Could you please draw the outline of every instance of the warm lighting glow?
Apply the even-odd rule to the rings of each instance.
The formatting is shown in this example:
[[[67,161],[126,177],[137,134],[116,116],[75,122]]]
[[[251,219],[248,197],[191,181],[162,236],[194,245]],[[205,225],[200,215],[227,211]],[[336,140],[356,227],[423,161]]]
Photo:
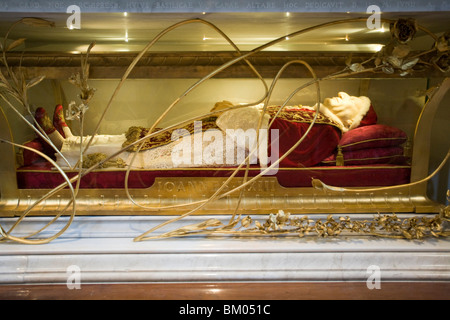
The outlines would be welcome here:
[[[129,38],[128,40],[128,33],[126,30],[125,37],[125,42],[128,42]]]
[[[72,24],[69,26],[69,30],[73,30],[74,28]]]
[[[289,40],[289,37],[287,36],[286,35],[285,40]]]
[[[125,12],[122,14],[126,17],[128,14],[129,13]]]
[[[378,52],[385,46],[381,44],[370,44],[369,46],[373,51]]]
[[[290,16],[290,12],[286,12],[286,17],[289,17]]]
[[[349,37],[348,34],[346,34],[345,39],[345,41],[349,41]]]
[[[382,24],[380,28],[376,28],[368,32],[370,32],[383,33],[389,31],[389,30],[385,28],[384,24]]]

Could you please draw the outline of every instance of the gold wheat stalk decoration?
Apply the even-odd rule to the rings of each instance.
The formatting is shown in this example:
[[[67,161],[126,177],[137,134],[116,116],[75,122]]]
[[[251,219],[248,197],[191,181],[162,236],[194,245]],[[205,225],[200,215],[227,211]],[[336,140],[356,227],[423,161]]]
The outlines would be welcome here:
[[[34,202],[18,219],[10,229],[6,232],[2,229],[2,240],[11,240],[26,244],[42,244],[50,242],[57,238],[65,232],[71,224],[75,216],[76,212],[76,193],[72,185],[69,183],[68,185],[72,198],[68,203],[61,213],[54,218],[45,226],[38,231],[26,237],[17,237],[10,235],[10,234],[29,213],[40,203],[44,200],[48,198],[49,192],[40,199]],[[36,234],[40,232],[46,228],[59,218],[69,207],[72,204],[72,213],[70,216],[70,218],[64,227],[57,233],[51,237],[44,239],[33,240],[25,239]],[[45,154],[39,151],[32,148],[1,139],[0,138],[0,142],[6,143],[29,150],[38,154],[51,163],[60,173],[63,177],[66,182],[70,181],[65,172],[49,157]]]
[[[8,105],[33,131],[50,145],[62,158],[68,165],[69,163],[64,156],[53,143],[45,132],[40,126],[34,118],[28,101],[28,90],[37,85],[46,77],[44,76],[39,76],[32,79],[28,82],[25,81],[25,77],[19,64],[18,72],[17,76],[8,63],[7,53],[15,49],[24,43],[26,39],[24,38],[20,38],[14,41],[7,46],[8,37],[12,30],[19,24],[23,24],[35,27],[53,27],[55,26],[53,22],[39,18],[22,18],[11,25],[8,30],[4,38],[3,43],[0,43],[0,47],[2,51],[2,62],[6,69],[7,74],[11,80],[12,84],[6,78],[0,70],[0,86],[4,91],[0,95],[0,96]],[[14,98],[25,110],[32,117],[34,124],[29,123],[27,119],[17,110],[9,100],[8,96]]]

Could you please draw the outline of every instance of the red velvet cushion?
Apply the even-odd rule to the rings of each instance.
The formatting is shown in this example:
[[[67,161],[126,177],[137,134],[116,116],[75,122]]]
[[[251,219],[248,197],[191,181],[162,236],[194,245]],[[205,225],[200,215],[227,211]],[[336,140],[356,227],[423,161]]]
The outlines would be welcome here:
[[[377,115],[372,105],[371,104],[369,110],[366,114],[361,121],[358,127],[373,125],[377,123]]]
[[[344,133],[339,143],[339,145],[343,151],[356,150],[371,148],[379,148],[393,146],[397,146],[403,144],[407,139],[406,133],[399,129],[385,125],[379,124],[371,125],[359,127]]]
[[[35,138],[35,139],[24,144],[26,146],[32,148],[41,152],[45,154],[54,160],[55,160],[55,152],[53,148],[46,142],[40,138]],[[45,159],[35,152],[31,151],[32,150],[23,149],[23,156],[24,166],[29,166],[38,162],[48,161]]]
[[[357,165],[380,164],[406,164],[406,159],[403,155],[403,147],[394,146],[396,147],[376,148],[355,150],[351,150],[342,152],[344,159],[344,165]],[[336,153],[331,156],[326,158],[321,164],[328,165],[336,165]]]
[[[280,162],[280,167],[310,167],[318,164],[324,159],[333,153],[336,148],[340,138],[340,133],[338,129],[330,125],[322,124],[315,124],[309,133],[305,138],[302,143],[285,158]],[[276,118],[270,129],[279,129],[279,158],[283,155],[304,135],[310,124],[287,121]],[[271,147],[269,147],[269,158],[271,155]],[[270,137],[269,144],[272,142]]]
[[[45,159],[43,158],[37,153],[27,149],[23,149],[23,156],[24,166],[29,166],[37,162],[41,161],[45,161]],[[41,142],[40,142],[38,138],[34,140],[26,143],[23,145],[41,152],[45,152]]]

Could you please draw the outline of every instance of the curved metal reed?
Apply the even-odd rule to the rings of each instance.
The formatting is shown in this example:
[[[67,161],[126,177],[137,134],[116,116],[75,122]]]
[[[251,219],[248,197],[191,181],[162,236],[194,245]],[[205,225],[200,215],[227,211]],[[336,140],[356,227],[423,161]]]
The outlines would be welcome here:
[[[12,240],[20,243],[27,244],[44,244],[52,241],[57,238],[61,235],[68,229],[72,222],[75,216],[76,212],[76,192],[71,184],[69,183],[68,186],[71,192],[72,198],[61,212],[44,227],[30,235],[26,237],[17,237],[10,234],[30,212],[40,203],[49,197],[52,192],[51,191],[45,195],[40,199],[34,202],[18,219],[9,230],[5,232],[2,227],[2,237],[0,240]],[[54,235],[48,238],[44,239],[31,240],[26,239],[40,232],[46,228],[59,218],[62,214],[66,212],[70,205],[72,205],[72,213],[70,216],[70,218],[64,227],[58,232]],[[23,148],[36,153],[44,158],[52,164],[60,173],[63,177],[66,182],[69,182],[69,178],[63,170],[49,157],[45,154],[39,151],[29,147],[25,146],[1,139],[0,140],[1,142],[10,144],[17,147]]]

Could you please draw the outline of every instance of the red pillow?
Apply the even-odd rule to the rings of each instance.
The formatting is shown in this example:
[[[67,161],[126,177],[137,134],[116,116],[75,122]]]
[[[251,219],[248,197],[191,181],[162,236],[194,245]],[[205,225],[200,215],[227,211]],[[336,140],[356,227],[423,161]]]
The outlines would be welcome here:
[[[373,125],[377,123],[377,115],[372,105],[371,104],[369,110],[362,119],[358,127]]]
[[[29,166],[37,162],[41,161],[45,161],[45,159],[43,158],[37,153],[27,149],[23,149],[23,165],[25,166]],[[26,143],[23,145],[41,152],[44,152],[44,149],[42,145],[39,140],[40,139],[35,139]]]
[[[340,138],[340,133],[338,129],[331,125],[319,124],[315,124],[302,143],[285,158],[280,162],[280,167],[309,167],[319,164],[325,158],[332,154],[336,148]],[[270,129],[277,129],[279,133],[279,157],[283,156],[300,138],[302,138],[310,125],[309,123],[293,122],[276,118]],[[271,140],[272,136],[270,134],[269,145],[269,156],[271,156]]]
[[[380,164],[406,164],[406,159],[403,154],[403,148],[396,146],[397,147],[375,148],[369,149],[351,150],[344,152],[342,152],[344,160],[344,165],[357,165]],[[336,165],[336,154],[332,155],[322,161],[322,164],[329,165]]]
[[[45,154],[54,160],[56,159],[55,154],[55,150],[46,142],[42,138],[38,137],[31,141],[25,143],[24,145],[31,148],[39,151]],[[23,149],[23,166],[30,166],[40,162],[47,162],[47,160],[39,155],[39,154],[30,150]]]
[[[375,124],[359,127],[351,130],[343,134],[338,146],[344,151],[356,150],[372,148],[378,148],[394,146],[398,146],[407,141],[407,134],[400,129],[380,124]]]

